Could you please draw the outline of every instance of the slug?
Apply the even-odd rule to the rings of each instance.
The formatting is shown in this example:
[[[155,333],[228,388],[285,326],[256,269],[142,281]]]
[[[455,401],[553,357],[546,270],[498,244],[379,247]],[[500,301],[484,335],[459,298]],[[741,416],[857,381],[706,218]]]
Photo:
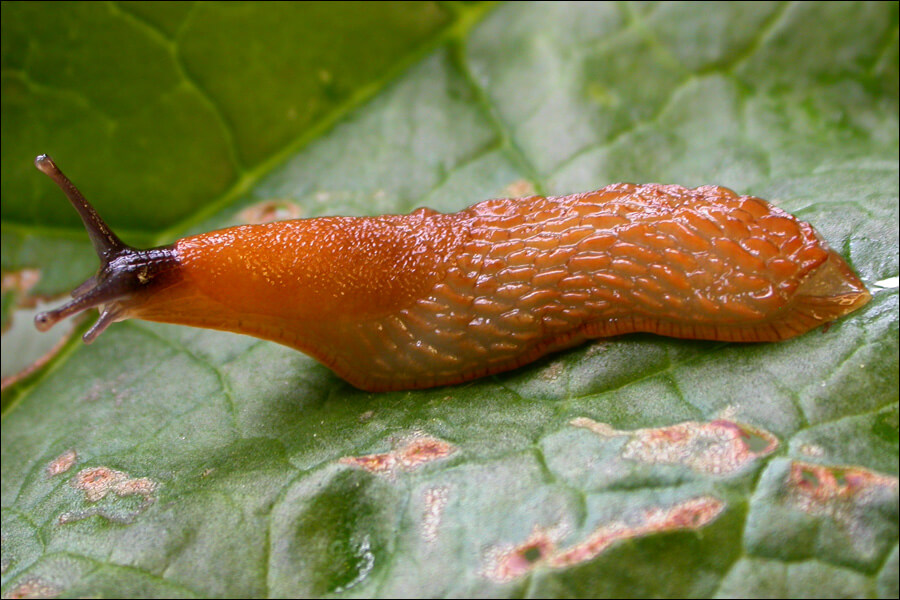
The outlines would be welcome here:
[[[102,265],[97,273],[72,292],[73,299],[60,308],[39,314],[34,321],[41,331],[85,309],[99,307],[100,318],[83,337],[89,343],[113,322],[133,318],[233,331],[281,343],[311,355],[358,388],[370,391],[413,389],[458,383],[514,368],[588,339],[642,331],[683,338],[762,343],[792,338],[866,305],[871,295],[845,261],[808,224],[758,198],[738,195],[724,187],[616,184],[593,192],[561,196],[487,200],[450,215],[423,208],[409,214],[371,217],[326,217],[239,226],[183,238],[170,245],[140,251],[123,243],[48,156],[42,154],[34,163],[63,189],[81,217]]]

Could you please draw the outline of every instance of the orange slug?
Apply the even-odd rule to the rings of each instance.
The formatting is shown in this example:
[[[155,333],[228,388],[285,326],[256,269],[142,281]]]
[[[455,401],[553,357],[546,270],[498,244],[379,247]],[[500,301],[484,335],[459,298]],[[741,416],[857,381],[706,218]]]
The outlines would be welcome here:
[[[488,200],[451,215],[423,208],[406,215],[313,218],[234,227],[184,238],[170,245],[141,251],[123,244],[48,156],[42,155],[34,163],[61,187],[80,214],[102,263],[98,273],[75,290],[66,306],[36,316],[36,326],[44,331],[61,319],[97,306],[101,317],[83,337],[88,343],[113,322],[133,318],[233,331],[281,343],[315,357],[353,385],[368,391],[411,389],[458,383],[514,368],[588,339],[641,331],[676,337],[762,343],[790,338],[856,310],[871,299],[865,287],[840,255],[828,247],[810,225],[756,197],[739,196],[724,187],[615,184],[594,192],[557,197]]]

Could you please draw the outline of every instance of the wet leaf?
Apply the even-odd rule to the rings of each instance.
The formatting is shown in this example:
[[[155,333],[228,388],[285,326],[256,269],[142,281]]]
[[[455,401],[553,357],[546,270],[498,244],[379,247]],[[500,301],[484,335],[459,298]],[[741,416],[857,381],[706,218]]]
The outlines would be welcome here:
[[[55,187],[30,165],[35,154],[50,153],[130,244],[149,245],[279,211],[306,216],[404,212],[423,205],[450,212],[494,196],[585,191],[619,181],[718,184],[766,198],[812,223],[850,262],[874,293],[869,306],[830,327],[781,344],[739,345],[634,335],[599,341],[501,375],[458,386],[404,393],[370,394],[355,390],[318,363],[290,349],[243,336],[135,321],[114,325],[89,347],[74,339],[36,373],[4,390],[2,430],[2,594],[6,596],[397,596],[897,597],[898,584],[898,11],[896,3],[391,4],[137,3],[2,4],[2,267],[5,276],[33,268],[41,277],[24,293],[3,289],[4,328],[18,320],[32,298],[57,297],[90,275],[96,264],[76,217]],[[2,352],[24,353],[27,335]]]

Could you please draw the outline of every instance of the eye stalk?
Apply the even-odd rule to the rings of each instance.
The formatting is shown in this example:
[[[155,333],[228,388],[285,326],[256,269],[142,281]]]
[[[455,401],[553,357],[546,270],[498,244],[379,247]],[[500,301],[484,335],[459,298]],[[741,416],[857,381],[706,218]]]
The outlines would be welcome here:
[[[41,331],[46,331],[61,320],[91,308],[99,307],[101,316],[83,337],[85,343],[90,343],[112,323],[125,318],[130,299],[137,291],[160,282],[160,276],[169,272],[178,265],[172,245],[144,250],[135,249],[123,243],[76,187],[47,155],[40,155],[35,160],[35,166],[53,180],[63,191],[80,216],[100,261],[100,267],[97,273],[82,284],[71,293],[73,300],[54,310],[40,313],[35,317],[35,326]]]
[[[112,231],[73,183],[65,175],[48,155],[42,154],[35,158],[35,166],[54,181],[62,190],[75,208],[82,220],[95,249],[102,262],[109,263],[117,254],[132,249],[122,242]]]

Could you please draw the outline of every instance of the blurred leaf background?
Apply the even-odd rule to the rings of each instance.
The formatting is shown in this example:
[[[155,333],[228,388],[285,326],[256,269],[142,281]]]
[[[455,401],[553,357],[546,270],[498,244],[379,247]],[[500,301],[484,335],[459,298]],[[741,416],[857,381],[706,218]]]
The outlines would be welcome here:
[[[766,198],[813,224],[856,268],[875,296],[868,307],[831,327],[782,344],[747,346],[632,336],[598,342],[506,374],[461,386],[409,393],[367,394],[354,390],[316,362],[291,350],[242,336],[139,322],[116,324],[89,348],[72,336],[42,368],[4,389],[2,433],[2,595],[181,596],[839,596],[898,597],[898,11],[896,3],[277,3],[2,3],[2,176],[3,362],[14,371],[46,352],[28,321],[36,299],[60,296],[92,273],[97,264],[76,216],[55,186],[31,166],[35,155],[48,152],[128,243],[147,246],[247,220],[248,210],[270,201],[300,216],[404,212],[423,205],[450,212],[491,197],[580,192],[620,181],[719,185]],[[724,420],[751,439],[777,439],[775,450],[751,451],[727,471],[700,470],[702,443],[675,462],[628,457],[629,443],[687,422],[694,433]],[[639,530],[650,510],[698,498],[713,498],[724,507],[709,523],[624,537],[570,565],[558,566],[549,547],[527,543],[544,530],[557,548],[575,548],[616,523]],[[410,440],[440,440],[454,450],[444,459],[386,474],[369,472],[340,458],[402,450]],[[520,560],[515,576],[497,577],[498,556]],[[610,425],[607,437],[571,423],[581,417]],[[101,499],[87,496],[102,474],[109,485]],[[22,285],[24,268],[37,280]]]

